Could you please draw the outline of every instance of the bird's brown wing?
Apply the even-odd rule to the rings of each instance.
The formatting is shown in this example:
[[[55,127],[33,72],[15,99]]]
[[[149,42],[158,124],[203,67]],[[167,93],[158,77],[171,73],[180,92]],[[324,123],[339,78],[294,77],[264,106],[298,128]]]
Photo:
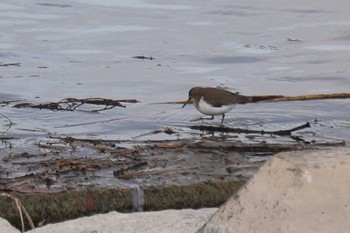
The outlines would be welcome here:
[[[237,94],[235,93],[230,92],[223,89],[217,89],[216,87],[215,92],[204,92],[200,93],[203,95],[205,101],[211,104],[212,106],[217,107],[221,107],[225,104],[223,103],[228,103],[233,104],[238,103],[239,99]],[[207,88],[208,91],[208,89],[210,90],[212,88]]]

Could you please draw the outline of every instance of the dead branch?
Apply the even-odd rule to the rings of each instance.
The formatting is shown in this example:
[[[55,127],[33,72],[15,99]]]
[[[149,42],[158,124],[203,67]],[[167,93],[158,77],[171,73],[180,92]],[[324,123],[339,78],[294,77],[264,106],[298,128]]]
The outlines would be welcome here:
[[[290,136],[292,132],[293,132],[307,128],[311,127],[310,123],[308,122],[304,124],[287,130],[270,131],[258,130],[254,130],[235,128],[224,127],[210,126],[206,126],[202,125],[196,126],[190,126],[191,129],[214,132],[226,132],[235,133],[242,134],[240,133],[251,134],[259,134],[263,135],[266,134],[270,134],[284,136]]]
[[[117,139],[118,140],[112,139],[95,139],[77,138],[69,136],[68,137],[64,137],[52,135],[51,134],[50,138],[55,139],[57,139],[70,144],[76,142],[89,143],[93,145],[102,144],[109,144],[128,143],[141,143],[141,144],[145,143],[149,144],[154,143],[166,143],[177,142],[182,141],[178,139],[174,139],[154,140],[141,140],[123,139],[125,140]]]
[[[87,111],[93,112],[97,112],[111,109],[115,107],[121,107],[125,108],[126,106],[122,105],[121,102],[128,103],[133,103],[140,102],[134,99],[129,99],[117,100],[101,98],[87,98],[83,99],[71,98],[65,98],[58,102],[54,102],[41,104],[23,103],[15,105],[12,107],[21,108],[28,107],[33,108],[44,109],[48,109],[54,111],[72,111],[76,110],[83,105],[104,105],[104,107],[100,109],[95,109],[89,110]]]
[[[267,102],[272,100],[279,99],[284,97],[286,96],[280,95],[267,95],[263,96],[245,96],[248,97],[248,101],[244,103],[241,104],[249,103],[252,103],[265,101]]]
[[[330,99],[346,99],[350,98],[350,93],[336,93],[332,94],[322,94],[312,95],[294,96],[286,96],[282,98],[278,98],[273,100],[274,101],[294,101],[307,100],[311,100]]]
[[[350,97],[350,93],[334,93],[332,94],[322,94],[308,95],[294,96],[274,95],[251,96],[246,96],[244,97],[248,97],[248,101],[243,103],[236,103],[239,104],[253,103],[260,102],[268,102],[289,101],[303,101],[312,100],[333,99],[349,99]],[[179,101],[162,102],[156,103],[151,103],[154,104],[180,104],[182,105],[189,102],[186,100],[181,100]]]
[[[311,95],[291,96],[276,95],[258,96],[247,96],[252,100],[249,102],[259,102],[264,101],[268,102],[287,101],[300,101],[313,100],[332,99],[346,99],[350,98],[350,93],[334,93],[332,94],[321,94]]]
[[[319,142],[301,143],[282,144],[278,143],[268,143],[264,141],[257,143],[247,143],[239,141],[227,142],[226,140],[225,142],[219,141],[215,142],[211,141],[208,143],[205,139],[191,144],[187,147],[199,149],[218,150],[222,151],[223,150],[241,152],[249,152],[270,153],[274,154],[279,152],[288,151],[301,150],[318,148],[325,147],[332,147],[341,146],[341,147],[345,146],[345,141],[326,142],[324,143]]]

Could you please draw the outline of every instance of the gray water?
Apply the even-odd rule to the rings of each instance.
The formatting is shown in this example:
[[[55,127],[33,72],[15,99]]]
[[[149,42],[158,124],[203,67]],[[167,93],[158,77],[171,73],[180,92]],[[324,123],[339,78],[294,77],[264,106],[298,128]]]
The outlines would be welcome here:
[[[128,1],[99,0],[35,1],[3,0],[0,4],[0,64],[20,62],[20,66],[0,66],[0,101],[13,100],[36,103],[56,102],[67,97],[83,98],[94,97],[117,99],[138,99],[140,103],[126,104],[126,108],[117,108],[99,113],[89,113],[81,111],[67,112],[57,112],[46,110],[15,108],[11,105],[0,107],[0,112],[8,118],[0,117],[0,131],[2,135],[18,137],[23,139],[18,147],[29,147],[51,134],[108,139],[132,139],[148,132],[170,126],[180,132],[190,132],[187,126],[198,123],[189,122],[202,115],[191,106],[182,109],[180,105],[151,104],[161,102],[183,100],[187,99],[188,91],[193,86],[219,86],[248,95],[262,95],[271,94],[294,95],[349,92],[350,88],[349,62],[350,58],[350,20],[347,9],[348,2],[314,1],[149,1],[136,0]],[[276,130],[291,128],[309,121],[316,123],[301,135],[350,141],[350,113],[349,100],[324,100],[318,101],[250,104],[239,106],[226,115],[226,126],[254,129]],[[142,138],[163,139],[179,137],[161,134]],[[152,56],[154,60],[140,60],[132,57],[137,55]],[[220,118],[208,124],[219,125]],[[7,118],[13,122],[10,128]],[[1,145],[1,152],[7,145]],[[180,137],[189,137],[183,133]]]

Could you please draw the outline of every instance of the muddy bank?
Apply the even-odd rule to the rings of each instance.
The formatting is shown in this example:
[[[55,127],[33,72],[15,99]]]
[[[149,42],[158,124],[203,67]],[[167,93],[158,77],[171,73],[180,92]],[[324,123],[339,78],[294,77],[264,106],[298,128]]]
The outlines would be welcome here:
[[[283,151],[291,151],[344,145],[343,141],[329,140],[323,140],[308,142],[298,140],[282,143],[262,141],[258,142],[237,140],[236,136],[225,134],[216,134],[199,139],[144,141],[144,143],[125,147],[121,146],[121,142],[116,140],[86,139],[67,137],[50,136],[36,145],[40,152],[11,152],[1,158],[1,176],[0,183],[2,191],[19,199],[33,220],[35,227],[40,223],[53,223],[84,216],[116,210],[120,212],[127,212],[170,209],[216,207],[223,203],[243,185],[258,169],[263,163],[276,153]],[[6,219],[15,226],[20,227],[18,212],[15,203],[2,196],[0,200],[0,216]],[[253,135],[244,135],[249,139]]]
[[[155,211],[140,213],[125,213],[111,212],[107,214],[98,214],[56,224],[48,225],[29,232],[65,232],[69,233],[102,231],[106,233],[111,232],[171,232],[175,233],[182,232],[269,232],[294,232],[333,232],[334,228],[341,232],[347,232],[349,221],[348,206],[348,188],[349,177],[344,175],[349,169],[350,160],[348,147],[280,153],[264,164],[249,182],[218,209],[214,208],[205,208],[197,210],[190,209]],[[8,232],[18,232],[5,221],[0,218],[1,229],[8,229]]]

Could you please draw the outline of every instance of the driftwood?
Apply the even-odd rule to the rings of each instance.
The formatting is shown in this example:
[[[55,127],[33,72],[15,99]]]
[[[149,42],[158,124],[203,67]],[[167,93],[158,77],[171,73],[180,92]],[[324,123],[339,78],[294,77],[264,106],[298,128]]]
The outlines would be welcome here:
[[[93,112],[97,112],[111,109],[115,107],[121,107],[125,108],[126,106],[121,104],[122,102],[125,103],[135,103],[140,101],[133,99],[116,100],[101,98],[87,98],[83,99],[71,98],[65,98],[58,102],[54,102],[41,104],[23,103],[18,104],[13,106],[13,107],[20,108],[28,107],[32,108],[45,109],[49,109],[55,111],[73,111],[85,104],[94,105],[104,105],[104,107],[105,108],[88,110],[88,111]]]

